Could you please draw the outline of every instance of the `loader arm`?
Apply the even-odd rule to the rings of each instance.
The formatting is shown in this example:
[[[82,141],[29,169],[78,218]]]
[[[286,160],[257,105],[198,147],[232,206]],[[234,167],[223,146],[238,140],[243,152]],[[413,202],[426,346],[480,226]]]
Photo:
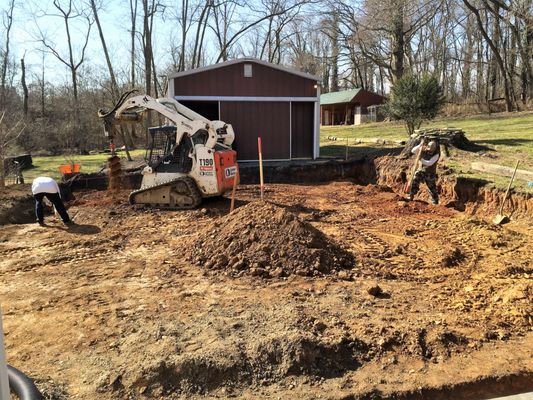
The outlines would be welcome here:
[[[234,139],[234,135],[231,126],[221,121],[211,121],[199,114],[181,104],[174,99],[166,98],[155,99],[147,95],[137,95],[126,100],[122,98],[112,111],[108,112],[100,110],[97,115],[104,120],[104,128],[106,137],[112,140],[115,135],[115,131],[116,127],[122,124],[129,124],[142,122],[147,112],[151,110],[155,111],[163,116],[167,119],[167,124],[176,126],[177,130],[176,137],[176,143],[180,143],[184,135],[193,136],[198,130],[203,130],[207,131],[209,135],[206,146],[213,148],[217,142],[227,147],[231,146]]]

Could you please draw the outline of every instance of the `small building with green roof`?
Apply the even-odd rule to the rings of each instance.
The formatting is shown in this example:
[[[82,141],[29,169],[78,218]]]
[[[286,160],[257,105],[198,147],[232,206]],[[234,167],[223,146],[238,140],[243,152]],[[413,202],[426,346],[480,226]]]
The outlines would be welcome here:
[[[352,89],[321,94],[320,98],[321,120],[321,125],[357,125],[368,120],[369,108],[381,105],[386,101],[385,97],[361,88]]]

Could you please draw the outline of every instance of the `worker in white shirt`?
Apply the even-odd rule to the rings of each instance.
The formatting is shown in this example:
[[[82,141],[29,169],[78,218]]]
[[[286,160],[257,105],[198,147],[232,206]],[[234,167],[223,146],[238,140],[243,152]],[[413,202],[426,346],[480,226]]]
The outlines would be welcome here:
[[[438,204],[438,192],[436,183],[437,179],[436,170],[437,172],[437,163],[440,157],[440,147],[436,141],[433,140],[426,144],[424,140],[412,149],[412,153],[417,154],[422,147],[422,152],[418,169],[415,173],[411,186],[408,199],[413,200],[414,196],[418,193],[420,184],[424,180],[430,193],[432,204]]]
[[[36,203],[35,206],[35,210],[37,221],[42,227],[44,224],[43,201],[45,196],[53,205],[55,209],[59,214],[64,224],[69,225],[71,221],[61,198],[58,184],[54,179],[47,177],[37,177],[32,184],[32,192]]]

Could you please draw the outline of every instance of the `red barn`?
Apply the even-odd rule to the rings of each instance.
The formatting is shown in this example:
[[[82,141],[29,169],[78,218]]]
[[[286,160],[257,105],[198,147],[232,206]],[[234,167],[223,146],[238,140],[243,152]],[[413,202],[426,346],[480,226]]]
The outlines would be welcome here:
[[[358,125],[369,120],[369,108],[381,105],[386,101],[385,97],[361,88],[356,88],[337,92],[333,92],[322,94],[320,99],[321,109],[321,125]]]
[[[261,135],[263,144],[263,159],[271,160],[313,159],[319,157],[319,109],[320,93],[319,86],[320,78],[309,74],[259,60],[246,58],[234,60],[170,75],[167,96],[174,98],[181,103],[211,120],[221,120],[233,125],[236,137],[234,145],[240,161],[258,160],[257,137]]]

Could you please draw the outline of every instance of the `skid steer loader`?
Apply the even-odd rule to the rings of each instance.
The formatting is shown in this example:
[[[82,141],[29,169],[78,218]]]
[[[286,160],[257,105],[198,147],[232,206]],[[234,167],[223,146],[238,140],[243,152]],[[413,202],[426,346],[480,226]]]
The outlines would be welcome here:
[[[142,122],[148,111],[155,111],[163,117],[166,123],[148,129],[149,142],[145,157],[147,165],[142,172],[143,177],[140,189],[133,191],[129,196],[130,203],[162,208],[177,209],[191,209],[199,206],[203,198],[219,196],[230,190],[238,176],[237,153],[231,148],[234,138],[232,126],[221,121],[210,121],[171,98],[155,99],[147,95],[140,95],[129,97],[133,92],[126,92],[112,110],[100,109],[97,115],[103,120],[105,134],[112,143],[115,136],[117,127],[121,125]]]

